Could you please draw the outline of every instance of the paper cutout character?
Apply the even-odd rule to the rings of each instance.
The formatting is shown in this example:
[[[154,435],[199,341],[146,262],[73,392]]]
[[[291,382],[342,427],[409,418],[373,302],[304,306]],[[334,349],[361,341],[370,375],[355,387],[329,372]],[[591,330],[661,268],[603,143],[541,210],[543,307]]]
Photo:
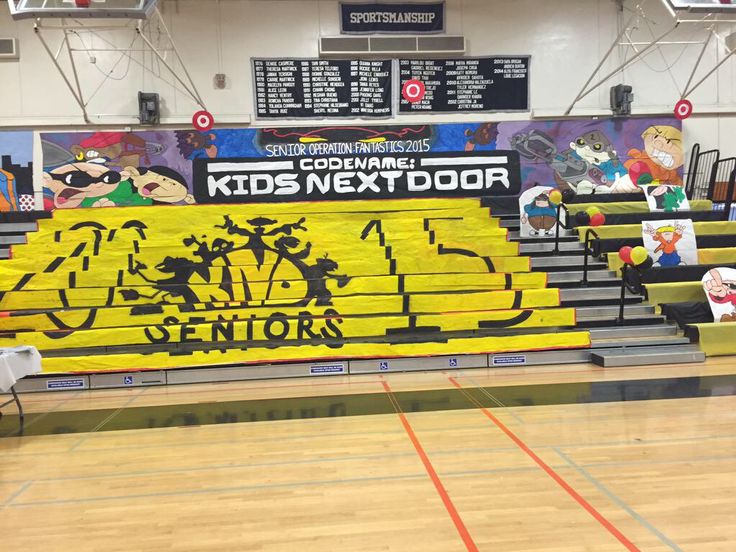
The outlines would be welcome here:
[[[676,244],[682,239],[685,228],[682,224],[660,226],[655,230],[650,224],[646,224],[644,231],[651,236],[653,240],[659,244],[654,251],[655,254],[661,252],[661,255],[655,259],[654,264],[661,266],[676,266],[681,264],[685,264],[678,252]]]
[[[702,279],[704,289],[707,296],[713,312],[715,322],[736,322],[736,270],[729,268],[718,267],[710,270]]]
[[[666,184],[660,185],[649,185],[641,187],[645,194],[650,211],[655,212],[669,212],[690,211],[690,206],[684,190],[681,186]]]
[[[552,235],[556,222],[556,213],[557,205],[551,201],[546,193],[541,193],[534,197],[532,202],[524,206],[523,213],[521,217],[521,223],[531,225],[530,235]]]

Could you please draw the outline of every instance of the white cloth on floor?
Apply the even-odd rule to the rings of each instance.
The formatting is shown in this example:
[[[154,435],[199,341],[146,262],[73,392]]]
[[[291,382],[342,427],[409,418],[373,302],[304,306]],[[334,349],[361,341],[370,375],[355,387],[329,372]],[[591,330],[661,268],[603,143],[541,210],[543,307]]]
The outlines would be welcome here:
[[[29,346],[18,346],[11,348],[0,348],[0,391],[3,392],[9,391],[12,386],[20,379],[25,376],[40,373],[41,371],[41,355],[35,347]]]

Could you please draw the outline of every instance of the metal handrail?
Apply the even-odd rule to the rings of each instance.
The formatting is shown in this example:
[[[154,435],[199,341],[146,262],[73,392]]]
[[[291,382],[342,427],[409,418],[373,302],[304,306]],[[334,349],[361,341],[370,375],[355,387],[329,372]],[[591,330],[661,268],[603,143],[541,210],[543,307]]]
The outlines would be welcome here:
[[[599,235],[592,228],[588,228],[585,234],[584,247],[584,259],[583,278],[579,285],[584,287],[588,285],[588,259],[589,253],[593,256],[593,251],[589,247],[591,233],[595,238],[596,240],[600,240]]]
[[[561,202],[557,207],[556,217],[555,236],[555,246],[554,251],[555,255],[559,254],[559,233],[561,224],[560,223],[560,214],[563,209],[566,214],[564,228],[569,229],[568,222],[569,224],[570,215],[569,211],[566,206]]]
[[[617,322],[620,325],[624,324],[624,319],[625,296],[627,288],[632,293],[637,294],[641,294],[641,271],[636,267],[628,264],[624,264],[621,270],[621,290],[619,308],[619,314]],[[626,276],[627,272],[633,270],[635,270],[638,276],[637,281],[637,286],[633,287],[629,286]]]

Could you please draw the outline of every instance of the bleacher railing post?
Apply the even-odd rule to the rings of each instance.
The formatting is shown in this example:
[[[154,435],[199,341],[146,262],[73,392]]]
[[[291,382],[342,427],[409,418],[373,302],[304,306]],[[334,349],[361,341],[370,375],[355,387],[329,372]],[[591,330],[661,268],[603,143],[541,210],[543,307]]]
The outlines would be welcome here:
[[[599,235],[590,227],[586,232],[585,236],[584,245],[584,257],[583,278],[581,282],[581,286],[588,286],[588,256],[593,254],[592,248],[589,248],[590,240],[591,235],[595,236],[595,239],[599,239]]]
[[[626,285],[626,277],[627,271],[631,269],[628,264],[624,264],[621,270],[621,288],[619,310],[619,315],[617,321],[619,325],[624,325],[624,309],[625,305]]]
[[[554,251],[555,255],[559,254],[559,244],[560,220],[560,214],[563,209],[566,214],[565,222],[565,227],[567,230],[567,222],[569,218],[569,212],[567,208],[564,204],[560,203],[557,207],[556,217],[555,234],[555,246]]]
[[[733,197],[736,179],[736,168],[730,174],[728,182],[724,204],[724,221],[728,221],[730,218],[730,214],[733,203]]]

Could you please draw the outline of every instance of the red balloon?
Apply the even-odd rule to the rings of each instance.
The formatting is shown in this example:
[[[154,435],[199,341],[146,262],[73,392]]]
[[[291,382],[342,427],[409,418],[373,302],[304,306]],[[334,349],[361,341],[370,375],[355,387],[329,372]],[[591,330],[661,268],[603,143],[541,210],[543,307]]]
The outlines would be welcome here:
[[[618,253],[619,257],[624,263],[629,264],[633,264],[631,256],[632,247],[628,246],[624,246],[620,248]]]
[[[603,225],[605,222],[605,215],[602,213],[597,213],[590,217],[590,226],[596,227],[599,226]]]

